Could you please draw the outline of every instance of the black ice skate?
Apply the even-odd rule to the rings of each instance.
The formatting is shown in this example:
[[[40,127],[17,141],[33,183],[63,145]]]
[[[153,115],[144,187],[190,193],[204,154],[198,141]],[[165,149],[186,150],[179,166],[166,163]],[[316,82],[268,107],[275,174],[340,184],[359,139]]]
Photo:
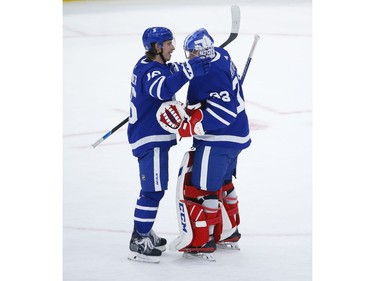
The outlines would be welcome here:
[[[216,246],[215,242],[213,238],[211,238],[207,243],[200,247],[187,247],[181,250],[182,251],[184,252],[182,257],[188,258],[192,258],[210,261],[217,261],[212,253],[216,250]]]
[[[160,251],[164,252],[166,249],[167,240],[165,238],[159,237],[152,229],[149,235],[149,236],[156,249],[160,250]]]
[[[239,239],[241,238],[241,234],[239,233],[238,229],[236,229],[233,234],[226,238],[218,242],[216,246],[220,249],[241,250],[238,244]]]
[[[140,235],[135,231],[133,231],[129,246],[129,248],[131,252],[129,256],[128,257],[129,260],[139,261],[140,262],[155,263],[159,263],[160,261],[160,257],[162,253],[159,249],[156,249],[150,237],[151,236],[143,237]]]

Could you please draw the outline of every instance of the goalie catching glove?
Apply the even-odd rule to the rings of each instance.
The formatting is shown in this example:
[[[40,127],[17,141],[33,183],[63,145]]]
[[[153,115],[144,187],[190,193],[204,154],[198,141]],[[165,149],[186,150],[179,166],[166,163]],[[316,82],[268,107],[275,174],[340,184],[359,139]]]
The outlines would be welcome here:
[[[184,104],[178,101],[167,101],[169,102],[164,102],[159,108],[156,114],[156,117],[161,127],[165,130],[171,133],[177,133],[178,128],[180,127],[184,119],[189,116],[185,112],[184,108]]]
[[[201,108],[199,110],[200,104],[187,107],[185,112],[182,102],[177,101],[170,101],[162,104],[157,112],[156,117],[161,127],[168,132],[178,134],[182,137],[189,137],[195,135],[204,135],[204,131],[203,126],[201,122],[203,119],[203,114]]]

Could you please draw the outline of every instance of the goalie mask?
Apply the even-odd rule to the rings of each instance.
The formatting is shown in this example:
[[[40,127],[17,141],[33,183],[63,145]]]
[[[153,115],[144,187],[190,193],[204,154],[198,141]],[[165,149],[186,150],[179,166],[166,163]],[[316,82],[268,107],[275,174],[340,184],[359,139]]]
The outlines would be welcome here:
[[[206,29],[202,28],[200,29],[199,29],[187,36],[184,42],[183,48],[184,48],[186,58],[190,59],[198,56],[201,57],[208,57],[213,58],[215,57],[214,42],[213,38],[210,36]]]

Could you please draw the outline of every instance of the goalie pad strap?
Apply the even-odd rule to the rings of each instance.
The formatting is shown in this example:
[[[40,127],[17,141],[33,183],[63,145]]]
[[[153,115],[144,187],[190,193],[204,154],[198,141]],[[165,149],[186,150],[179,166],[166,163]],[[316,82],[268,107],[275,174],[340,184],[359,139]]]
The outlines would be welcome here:
[[[195,212],[197,212],[196,217],[196,218],[200,218],[202,212],[206,214],[206,216],[205,220],[199,220],[194,221],[192,220],[192,228],[207,227],[213,225],[215,225],[221,223],[221,216],[217,216],[212,218],[207,218],[207,216],[209,216],[206,212],[207,210],[210,214],[211,213],[216,215],[220,209],[221,208],[210,208],[203,206],[202,205],[188,200],[184,200],[185,203],[188,207],[189,211],[189,215],[191,219],[194,218],[193,216]]]
[[[228,204],[225,202],[223,202],[223,203],[225,210],[226,211],[231,222],[232,227],[238,226],[240,223],[240,218],[238,206],[238,202],[237,202],[234,204]]]
[[[223,185],[219,191],[212,192],[198,189],[194,186],[193,186],[186,184],[185,183],[184,189],[184,193],[185,197],[192,198],[196,198],[201,196],[205,196],[210,194],[217,195],[220,200],[222,198],[221,194],[234,188],[232,181],[229,184]]]
[[[231,181],[226,183],[226,184],[222,186],[220,194],[223,204],[228,215],[230,219],[232,227],[234,227],[240,224],[240,220],[237,196],[236,198],[227,196],[223,196],[223,193],[228,194],[229,194],[234,190],[234,186],[232,181]]]
[[[184,200],[187,206],[188,211],[188,215],[190,220],[192,232],[192,240],[190,246],[198,247],[203,245],[209,241],[209,227],[214,225],[214,236],[216,242],[220,238],[220,234],[222,230],[222,219],[221,212],[220,208],[208,208],[197,203],[188,200]]]
[[[192,222],[192,228],[208,227],[209,226],[218,224],[222,221],[221,217],[215,217],[217,218],[207,219],[204,221],[200,221]]]
[[[209,226],[218,224],[222,221],[221,217],[215,217],[217,218],[207,219],[204,221],[198,221],[192,222],[192,227],[193,229],[196,228],[208,227]]]
[[[232,181],[222,186],[219,193],[220,194],[219,197],[220,195],[219,199],[221,199],[223,193],[231,190],[234,189],[234,186]]]
[[[197,198],[202,196],[213,195],[219,195],[219,191],[213,192],[208,191],[199,189],[193,186],[187,185],[185,185],[184,188],[184,196],[188,198]]]
[[[224,192],[229,190],[233,188],[234,188],[233,182],[230,182],[226,184],[221,187],[222,191]]]
[[[224,203],[224,205],[226,209],[227,213],[229,216],[233,216],[239,213],[238,204],[229,205],[232,207],[226,206],[227,204]]]

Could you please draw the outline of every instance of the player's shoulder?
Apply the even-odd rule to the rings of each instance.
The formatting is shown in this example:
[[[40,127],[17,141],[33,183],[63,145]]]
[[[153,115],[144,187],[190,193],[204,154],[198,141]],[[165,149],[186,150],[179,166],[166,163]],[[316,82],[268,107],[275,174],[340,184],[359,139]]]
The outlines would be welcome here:
[[[139,59],[134,68],[134,72],[141,73],[146,73],[154,70],[158,70],[162,73],[164,71],[165,65],[163,68],[163,64],[161,64],[155,61],[150,60],[145,56],[144,56],[140,59]]]
[[[228,51],[223,48],[219,47],[215,47],[216,54],[217,53],[221,54],[220,55],[220,56],[224,56],[225,58],[225,56],[229,58],[230,58],[230,53],[229,55]]]
[[[229,64],[231,60],[231,58],[228,52],[224,49],[219,47],[215,47],[215,56],[212,61],[213,62],[217,61],[221,63],[227,63]]]

